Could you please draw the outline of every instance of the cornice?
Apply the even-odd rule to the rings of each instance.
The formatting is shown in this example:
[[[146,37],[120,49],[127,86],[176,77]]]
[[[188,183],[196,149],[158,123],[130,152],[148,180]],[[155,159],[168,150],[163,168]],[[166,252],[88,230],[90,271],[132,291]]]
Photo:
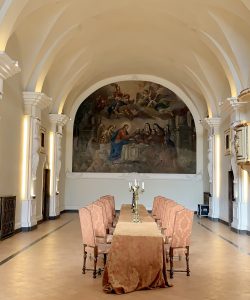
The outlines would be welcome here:
[[[39,108],[41,111],[52,104],[52,98],[49,97],[43,93],[35,92],[23,92],[23,98],[25,109],[26,111],[33,107]]]
[[[220,126],[221,122],[221,117],[213,117],[209,118],[205,118],[204,120],[205,122],[209,127],[210,128],[218,128]]]

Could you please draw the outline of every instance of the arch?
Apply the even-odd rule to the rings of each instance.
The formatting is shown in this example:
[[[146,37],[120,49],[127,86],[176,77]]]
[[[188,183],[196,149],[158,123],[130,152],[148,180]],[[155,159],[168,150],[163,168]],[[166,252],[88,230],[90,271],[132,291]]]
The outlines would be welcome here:
[[[67,123],[66,130],[67,131],[66,136],[67,140],[66,145],[66,156],[65,165],[68,172],[72,172],[72,155],[73,133],[73,129],[75,117],[78,109],[82,102],[95,91],[104,86],[115,82],[124,81],[147,81],[157,83],[169,89],[175,93],[186,105],[189,109],[193,117],[195,124],[197,138],[196,151],[196,174],[202,173],[203,167],[203,157],[199,154],[203,154],[203,127],[201,124],[201,117],[197,109],[192,101],[186,94],[183,90],[173,83],[167,80],[153,75],[139,74],[131,74],[127,75],[121,75],[107,78],[98,82],[91,86],[79,96],[74,103],[69,114],[70,122]]]

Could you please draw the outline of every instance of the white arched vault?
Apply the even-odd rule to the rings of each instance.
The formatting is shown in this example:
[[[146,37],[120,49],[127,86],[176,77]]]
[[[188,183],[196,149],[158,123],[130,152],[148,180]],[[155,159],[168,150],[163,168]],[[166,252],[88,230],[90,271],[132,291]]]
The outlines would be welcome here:
[[[141,74],[130,74],[128,75],[123,75],[107,78],[96,83],[90,87],[85,91],[76,99],[71,108],[69,115],[70,120],[67,124],[66,129],[66,157],[65,161],[66,171],[71,172],[72,170],[72,158],[73,150],[72,152],[73,138],[73,129],[75,117],[78,109],[82,102],[90,96],[94,92],[100,88],[104,86],[115,82],[126,81],[147,81],[157,83],[171,90],[186,104],[190,111],[193,117],[195,123],[196,131],[196,137],[197,142],[196,147],[196,174],[202,174],[203,166],[203,126],[201,125],[201,121],[203,118],[192,101],[183,90],[171,82],[165,79],[151,75]]]

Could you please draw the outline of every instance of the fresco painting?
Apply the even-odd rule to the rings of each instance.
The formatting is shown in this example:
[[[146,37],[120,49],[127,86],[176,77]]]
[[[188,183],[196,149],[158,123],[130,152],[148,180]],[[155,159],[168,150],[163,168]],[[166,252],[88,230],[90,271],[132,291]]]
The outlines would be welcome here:
[[[144,81],[124,81],[110,84],[99,89],[82,102],[77,111],[74,123],[73,140],[73,161],[72,172],[127,173],[131,172],[146,173],[173,173],[192,174],[196,173],[196,134],[194,121],[191,113],[185,103],[172,91],[158,84]]]

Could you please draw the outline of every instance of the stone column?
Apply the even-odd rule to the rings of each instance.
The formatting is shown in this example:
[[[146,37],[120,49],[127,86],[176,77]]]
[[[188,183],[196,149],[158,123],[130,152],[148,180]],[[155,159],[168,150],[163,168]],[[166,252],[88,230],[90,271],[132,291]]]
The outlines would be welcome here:
[[[17,61],[13,61],[5,52],[0,52],[0,101],[3,97],[3,81],[6,79],[11,77],[17,73],[21,71],[21,70],[18,65],[18,63]]]
[[[50,218],[55,218],[60,215],[59,198],[59,178],[61,167],[61,151],[62,129],[67,122],[69,118],[65,115],[61,114],[50,114],[49,116],[51,124],[50,139],[50,153],[49,157],[50,165],[50,213],[49,211]]]
[[[26,178],[25,179],[25,190],[22,197],[22,228],[29,230],[37,224],[36,213],[36,178],[37,169],[39,162],[39,155],[41,143],[40,139],[41,115],[42,110],[47,107],[51,104],[52,100],[43,93],[29,92],[23,92],[24,108],[24,116],[26,124],[26,140],[23,142],[26,143],[26,165],[23,167],[26,169],[24,173]]]
[[[211,195],[209,203],[209,217],[213,219],[219,219],[219,211],[220,189],[220,168],[221,170],[220,161],[220,151],[221,153],[220,145],[219,126],[220,128],[221,118],[217,117],[212,118],[206,118],[205,121],[207,125],[209,131],[208,140],[209,145],[208,152],[208,171],[209,177],[210,193]]]

